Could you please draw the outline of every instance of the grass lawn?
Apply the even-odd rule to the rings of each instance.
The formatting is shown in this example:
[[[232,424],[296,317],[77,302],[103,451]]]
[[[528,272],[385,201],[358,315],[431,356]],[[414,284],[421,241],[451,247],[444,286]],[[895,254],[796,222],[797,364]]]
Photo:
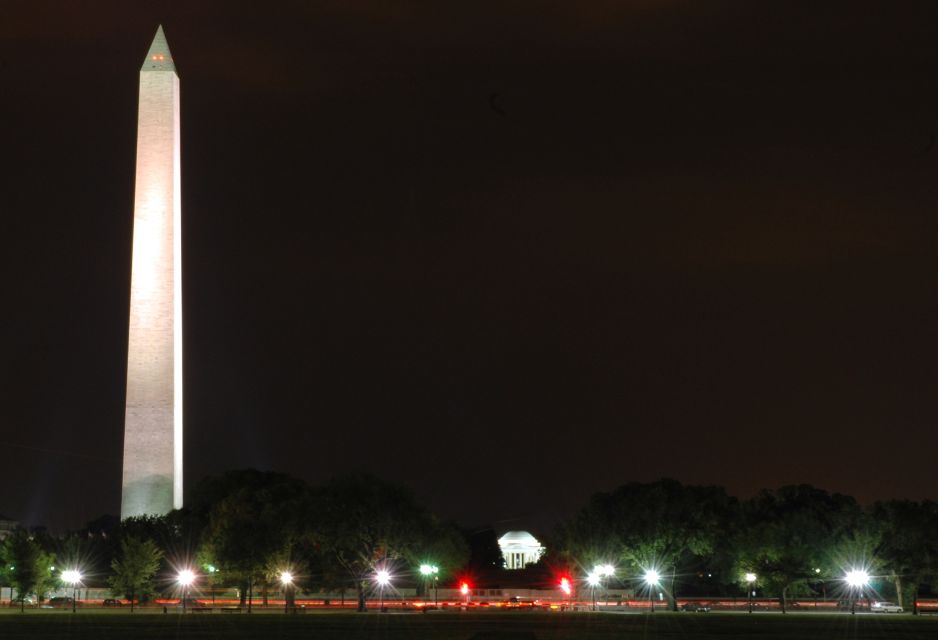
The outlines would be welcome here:
[[[35,611],[21,615],[14,610],[0,612],[0,638],[6,640],[55,638],[82,639],[170,638],[177,639],[274,639],[355,640],[361,638],[398,639],[512,640],[623,639],[643,640],[689,638],[740,640],[752,638],[812,640],[817,639],[898,640],[938,640],[938,616],[814,614],[704,614],[659,612],[654,614],[503,612],[465,613],[410,613],[398,614],[326,612],[287,616],[276,614],[192,614],[185,616],[155,613],[97,612]]]

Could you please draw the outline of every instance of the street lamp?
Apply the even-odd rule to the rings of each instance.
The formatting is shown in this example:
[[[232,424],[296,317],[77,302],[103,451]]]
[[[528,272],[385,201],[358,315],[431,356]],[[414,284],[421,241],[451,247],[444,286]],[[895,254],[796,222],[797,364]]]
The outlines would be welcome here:
[[[594,572],[587,575],[586,580],[591,589],[592,606],[592,610],[596,612],[596,600],[595,589],[601,582],[601,578]]]
[[[651,607],[651,611],[653,614],[655,610],[654,595],[654,587],[658,586],[660,579],[660,575],[656,569],[648,569],[644,574],[643,578],[649,588]]]
[[[289,603],[289,598],[288,591],[292,589],[292,585],[294,579],[292,575],[289,571],[282,571],[279,577],[281,583],[283,587],[285,600],[284,609],[284,614],[288,613]]]
[[[435,602],[435,607],[438,607],[438,577],[439,569],[437,566],[428,564],[422,564],[419,569],[420,573],[424,576],[425,582],[428,588],[431,576],[434,582],[435,594],[434,600]]]
[[[607,587],[607,578],[614,577],[616,569],[612,564],[605,563],[594,567],[593,574],[598,580],[598,583],[603,587],[604,595]]]
[[[217,567],[211,564],[208,564],[204,566],[209,575],[209,582],[211,590],[212,605],[214,608],[216,594],[215,596],[216,577],[215,575],[218,571]]]
[[[177,583],[183,587],[183,614],[185,614],[187,609],[187,603],[189,592],[189,588],[194,582],[196,577],[193,571],[189,569],[184,569],[179,572],[177,576]]]
[[[385,611],[383,604],[384,588],[389,585],[391,581],[391,574],[385,569],[381,569],[375,572],[375,580],[379,587],[379,610],[383,612]]]
[[[854,569],[847,572],[844,578],[848,585],[853,589],[855,594],[861,594],[864,587],[869,584],[870,576],[865,570]],[[851,614],[855,614],[857,595],[854,595],[851,604]]]
[[[76,613],[77,593],[78,586],[82,579],[82,576],[79,570],[75,569],[71,569],[69,570],[62,571],[61,576],[61,580],[65,583],[71,585],[73,589],[73,613]]]
[[[753,586],[757,579],[756,574],[751,572],[747,572],[744,577],[747,584],[748,598],[748,612],[751,614],[753,610],[753,604],[752,600],[753,594]]]

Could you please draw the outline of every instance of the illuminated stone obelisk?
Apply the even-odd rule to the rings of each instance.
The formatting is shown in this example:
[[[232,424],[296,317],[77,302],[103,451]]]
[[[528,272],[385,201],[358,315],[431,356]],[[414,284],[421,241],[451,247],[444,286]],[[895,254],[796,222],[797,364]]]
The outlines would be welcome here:
[[[121,517],[166,513],[182,506],[182,345],[180,132],[179,81],[163,30],[159,26],[140,72],[128,354]]]

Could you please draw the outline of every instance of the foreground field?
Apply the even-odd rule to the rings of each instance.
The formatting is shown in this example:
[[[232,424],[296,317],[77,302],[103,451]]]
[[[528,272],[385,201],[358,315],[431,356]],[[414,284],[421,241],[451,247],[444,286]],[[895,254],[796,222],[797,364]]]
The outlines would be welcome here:
[[[335,640],[378,639],[529,640],[652,639],[703,638],[710,640],[737,640],[752,638],[814,640],[842,639],[861,640],[933,640],[938,637],[938,617],[807,614],[701,614],[661,613],[652,614],[493,612],[489,613],[359,614],[340,612],[291,616],[273,615],[178,615],[110,613],[80,613],[74,616],[61,610],[20,614],[5,612],[0,616],[0,638],[7,640],[55,638],[84,639],[171,638],[178,639],[298,639]]]

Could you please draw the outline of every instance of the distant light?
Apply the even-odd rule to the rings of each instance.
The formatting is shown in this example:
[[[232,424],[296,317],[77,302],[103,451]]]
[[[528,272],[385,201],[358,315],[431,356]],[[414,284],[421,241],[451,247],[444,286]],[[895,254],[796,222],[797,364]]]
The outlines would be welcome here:
[[[650,569],[645,572],[644,576],[644,580],[647,584],[652,585],[657,585],[660,580],[660,574],[655,569]]]
[[[745,574],[745,579],[747,583],[751,583],[756,582],[757,578],[756,574],[750,572]]]
[[[82,578],[80,571],[76,570],[66,570],[61,573],[61,580],[66,583],[73,585],[77,584],[81,582]]]
[[[207,566],[206,564],[206,568],[209,573],[213,573],[217,572],[217,568],[213,565],[212,564],[208,564]]]
[[[602,564],[604,565],[599,565],[594,568],[594,573],[601,577],[609,577],[615,575],[615,567],[610,564]]]
[[[594,587],[599,585],[601,581],[600,577],[595,573],[588,574],[586,579],[589,586]]]
[[[822,571],[821,570],[820,568],[815,568],[815,573],[818,574]]]
[[[280,580],[283,585],[287,585],[292,584],[294,579],[292,575],[289,571],[283,571],[280,575]]]
[[[195,576],[194,572],[188,569],[184,569],[178,573],[177,582],[181,585],[186,587],[192,584],[195,580]]]
[[[572,591],[570,581],[567,577],[563,577],[560,581],[560,588],[565,594],[570,595]]]
[[[381,586],[387,586],[391,581],[391,577],[390,573],[386,570],[382,569],[377,571],[375,575],[375,579],[377,583]]]
[[[870,576],[866,571],[854,569],[846,573],[845,580],[851,587],[861,587],[867,585],[869,582]]]
[[[468,595],[469,591],[469,584],[466,582],[462,582],[460,587],[460,591],[462,595]]]
[[[420,573],[425,576],[430,575],[436,574],[439,572],[439,568],[433,565],[426,564],[422,564],[419,569]]]

